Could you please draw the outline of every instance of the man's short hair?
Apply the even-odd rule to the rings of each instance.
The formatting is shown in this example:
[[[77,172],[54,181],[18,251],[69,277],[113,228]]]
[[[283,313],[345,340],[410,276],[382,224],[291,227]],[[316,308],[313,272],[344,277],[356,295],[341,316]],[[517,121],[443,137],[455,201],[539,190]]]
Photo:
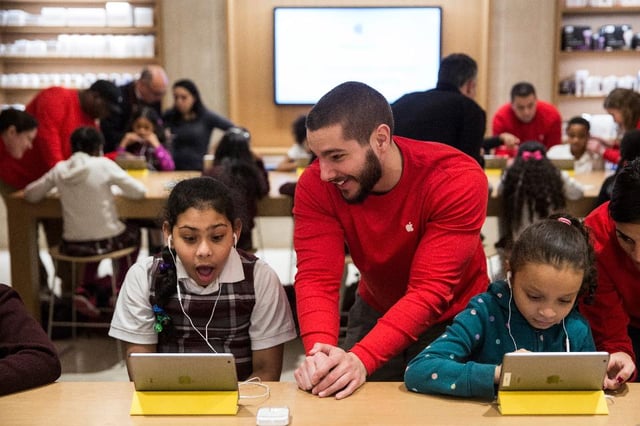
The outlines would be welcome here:
[[[584,126],[589,133],[590,129],[590,122],[584,118],[579,116],[575,116],[568,121],[567,126],[568,127],[575,124]]]
[[[438,84],[447,83],[456,87],[460,88],[469,81],[477,77],[478,69],[476,61],[472,58],[465,54],[459,53],[454,53],[442,59],[438,74]]]
[[[344,139],[349,140],[353,139],[362,145],[367,144],[372,133],[380,124],[387,124],[393,135],[393,114],[389,103],[382,94],[366,84],[359,82],[350,81],[340,84],[325,94],[315,105],[308,114],[306,124],[308,130],[313,131],[335,125],[341,125]]]
[[[511,101],[513,102],[516,97],[525,97],[536,94],[534,86],[530,83],[526,82],[521,82],[514,84],[511,90]]]

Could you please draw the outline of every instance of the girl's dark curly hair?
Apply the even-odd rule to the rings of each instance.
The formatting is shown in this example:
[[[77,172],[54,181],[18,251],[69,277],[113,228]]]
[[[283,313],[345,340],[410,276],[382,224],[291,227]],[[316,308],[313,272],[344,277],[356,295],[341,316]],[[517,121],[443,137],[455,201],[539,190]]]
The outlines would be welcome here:
[[[175,185],[168,198],[164,213],[164,220],[171,231],[176,224],[180,215],[191,207],[200,210],[213,209],[225,217],[234,225],[237,218],[235,202],[231,190],[222,182],[211,177],[203,176],[181,181]],[[161,258],[155,259],[153,268],[151,272],[154,291],[150,301],[154,308],[163,309],[170,297],[177,292],[177,279],[175,261],[175,254],[166,246],[162,249]],[[165,325],[164,331],[170,332],[171,328]]]
[[[559,268],[570,267],[584,273],[579,295],[584,297],[584,302],[588,304],[592,303],[597,285],[597,274],[594,251],[588,230],[580,220],[566,213],[554,214],[531,225],[525,229],[514,243],[510,256],[509,263],[510,270],[514,276],[526,263],[549,264]]]
[[[563,210],[566,205],[566,201],[561,173],[546,156],[546,150],[544,145],[535,141],[529,141],[521,144],[516,158],[512,166],[506,170],[503,179],[502,204],[502,215],[501,220],[503,227],[505,240],[501,243],[505,248],[511,245],[514,233],[523,225],[532,222],[536,217],[547,217],[551,213]]]

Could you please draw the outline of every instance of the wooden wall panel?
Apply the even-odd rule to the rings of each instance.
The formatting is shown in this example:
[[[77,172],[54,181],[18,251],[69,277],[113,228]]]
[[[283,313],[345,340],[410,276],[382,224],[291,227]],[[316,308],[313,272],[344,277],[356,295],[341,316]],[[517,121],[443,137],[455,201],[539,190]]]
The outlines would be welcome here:
[[[307,111],[309,107],[289,106],[277,106],[273,103],[272,84],[272,10],[274,6],[294,6],[307,5],[311,6],[336,5],[335,0],[227,0],[228,17],[229,65],[229,112],[231,119],[251,130],[255,147],[272,147],[287,148],[292,142],[290,124],[298,115]],[[455,52],[464,52],[475,58],[479,66],[479,78],[478,103],[485,107],[487,94],[487,54],[489,34],[489,0],[430,0],[397,0],[392,2],[373,0],[352,0],[339,3],[343,6],[377,6],[382,5],[441,6],[443,10],[443,55]]]

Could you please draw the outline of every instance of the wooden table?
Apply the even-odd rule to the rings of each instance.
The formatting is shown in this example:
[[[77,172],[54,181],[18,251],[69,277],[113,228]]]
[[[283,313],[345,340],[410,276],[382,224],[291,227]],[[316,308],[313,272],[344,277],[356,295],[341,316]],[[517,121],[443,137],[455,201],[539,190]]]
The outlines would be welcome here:
[[[40,315],[38,258],[39,254],[37,221],[42,218],[61,218],[61,206],[58,197],[48,197],[36,204],[28,203],[23,197],[22,190],[7,198],[8,230],[11,266],[11,285],[21,296],[28,310],[39,320]],[[118,210],[122,218],[156,219],[160,217],[172,184],[180,180],[200,175],[200,172],[149,172],[133,175],[142,181],[147,189],[147,196],[140,200],[132,200],[121,197],[115,197]],[[271,193],[260,202],[258,214],[262,216],[290,216],[292,207],[292,197],[280,195],[278,189],[282,183],[296,179],[296,173],[270,172]]]
[[[504,425],[617,425],[637,425],[640,421],[640,384],[630,384],[624,392],[609,401],[609,415],[588,416],[501,416],[495,403],[424,395],[408,392],[401,382],[371,382],[364,385],[351,397],[339,401],[332,398],[319,398],[297,389],[295,382],[269,382],[271,396],[267,398],[241,400],[238,414],[234,416],[130,416],[129,412],[134,386],[129,382],[61,382],[0,398],[0,422],[4,425],[143,425],[256,425],[256,411],[262,406],[288,406],[291,414],[290,425]],[[263,389],[241,387],[240,395],[259,394]]]
[[[27,308],[38,319],[40,315],[39,299],[39,281],[37,231],[37,221],[42,218],[61,218],[61,209],[59,198],[49,197],[37,204],[32,204],[24,200],[22,193],[18,192],[7,198],[8,229],[10,250],[12,286],[21,295]],[[157,219],[161,213],[172,184],[179,180],[199,175],[199,172],[151,172],[137,177],[144,183],[148,190],[147,197],[141,200],[130,200],[120,197],[115,198],[119,213],[124,218]],[[296,173],[269,172],[271,193],[259,203],[258,216],[291,216],[292,202],[291,197],[279,195],[278,190],[283,183],[297,180]],[[588,186],[584,199],[568,203],[568,210],[578,216],[585,216],[592,208],[604,177],[604,172],[597,172],[587,175],[577,175],[576,179]],[[497,184],[500,178],[500,169],[487,169],[486,174],[494,190],[489,200],[487,216],[498,216],[501,208],[499,199],[496,195]]]

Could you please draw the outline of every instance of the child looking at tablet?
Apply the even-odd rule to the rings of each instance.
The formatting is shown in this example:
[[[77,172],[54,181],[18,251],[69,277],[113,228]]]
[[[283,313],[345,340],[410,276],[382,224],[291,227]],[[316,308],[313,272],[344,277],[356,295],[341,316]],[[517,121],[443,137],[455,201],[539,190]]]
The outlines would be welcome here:
[[[118,299],[109,335],[127,342],[127,355],[134,352],[207,352],[234,353],[238,377],[241,381],[254,376],[264,381],[279,381],[281,373],[284,343],[297,337],[287,297],[275,271],[264,262],[249,254],[235,248],[242,226],[237,214],[231,190],[220,181],[209,177],[199,177],[180,181],[169,194],[162,229],[167,242],[160,256],[149,257],[133,265],[127,274]]]
[[[486,292],[473,297],[466,309],[456,316],[451,326],[409,363],[404,377],[407,389],[416,392],[493,399],[501,370],[501,363],[505,353],[522,350],[539,352],[580,351],[595,351],[595,345],[588,323],[576,310],[576,300],[579,294],[593,295],[596,281],[592,250],[587,232],[578,220],[567,215],[554,215],[528,226],[514,244],[508,263],[507,280],[493,282]]]
[[[125,134],[116,151],[116,157],[129,157],[144,156],[146,160],[148,169],[160,171],[171,171],[175,169],[175,165],[172,156],[164,145],[165,139],[162,121],[158,113],[152,107],[143,107],[138,113],[133,116],[130,131]]]

